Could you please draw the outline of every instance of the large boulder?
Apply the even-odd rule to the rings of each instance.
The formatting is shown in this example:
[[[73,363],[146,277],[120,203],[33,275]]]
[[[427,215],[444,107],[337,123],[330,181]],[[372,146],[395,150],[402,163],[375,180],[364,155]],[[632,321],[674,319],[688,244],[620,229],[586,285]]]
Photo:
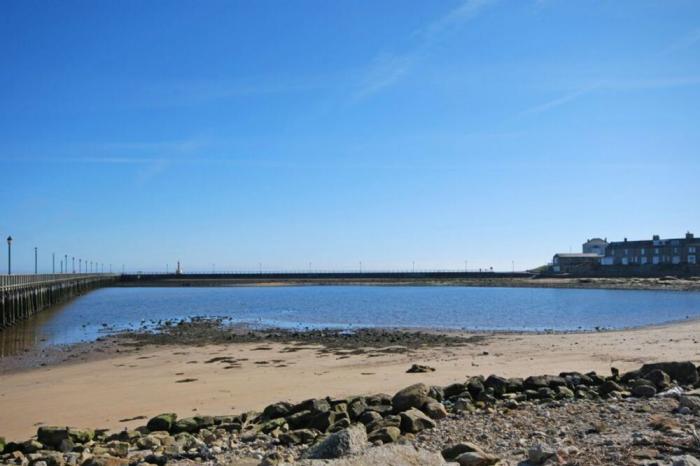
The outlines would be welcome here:
[[[700,376],[696,367],[692,362],[686,361],[684,362],[663,362],[643,365],[639,371],[643,378],[647,378],[647,374],[648,374],[655,370],[659,370],[664,372],[670,376],[670,378],[683,385],[694,385],[700,381]]]
[[[334,433],[325,438],[324,440],[310,448],[305,455],[305,458],[312,459],[331,459],[359,453],[366,445],[368,440],[365,427],[361,424],[355,424],[348,428]]]
[[[174,413],[164,413],[150,419],[147,424],[148,430],[152,432],[157,431],[170,431],[173,425],[177,419],[177,415]]]
[[[396,393],[392,399],[392,405],[395,412],[401,412],[413,408],[419,408],[428,400],[428,396],[430,389],[426,384],[418,383],[405,388]]]
[[[40,426],[37,431],[37,438],[41,443],[54,449],[59,449],[63,441],[70,441],[74,443],[86,443],[92,440],[94,436],[94,431],[89,429],[78,429],[66,427],[48,426]]]
[[[367,449],[357,456],[326,461],[312,460],[303,460],[297,463],[298,466],[385,466],[389,465],[394,466],[444,466],[445,462],[439,454],[416,448],[410,445],[389,444]]]
[[[417,433],[428,428],[433,428],[437,425],[432,419],[427,416],[421,411],[412,407],[411,409],[401,413],[401,428],[402,432],[413,433]]]

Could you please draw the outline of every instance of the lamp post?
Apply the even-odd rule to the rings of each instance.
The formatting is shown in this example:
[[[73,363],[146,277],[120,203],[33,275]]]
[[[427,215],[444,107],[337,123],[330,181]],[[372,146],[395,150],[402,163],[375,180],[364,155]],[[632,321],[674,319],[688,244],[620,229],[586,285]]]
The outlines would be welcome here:
[[[38,252],[38,248],[36,247],[34,247],[35,265],[35,272],[34,270],[35,275],[38,274],[38,258],[37,260]]]
[[[78,269],[78,273],[82,273],[82,259],[79,258],[78,261],[78,265],[79,265]]]
[[[75,258],[76,257],[72,256],[72,273],[75,274]]]
[[[52,253],[52,274],[55,274],[55,253]]]
[[[7,240],[8,248],[8,275],[11,275],[11,245],[13,240],[11,236],[8,236]]]
[[[68,262],[67,258],[68,258],[67,254],[65,255],[64,256],[64,263],[63,261],[64,266],[63,271],[66,273],[68,273]]]

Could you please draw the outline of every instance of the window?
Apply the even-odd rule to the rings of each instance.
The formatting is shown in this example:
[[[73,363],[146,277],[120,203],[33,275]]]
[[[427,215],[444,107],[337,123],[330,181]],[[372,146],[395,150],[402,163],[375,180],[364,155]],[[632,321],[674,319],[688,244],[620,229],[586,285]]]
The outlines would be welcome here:
[[[655,248],[654,250],[654,254],[658,255],[659,253],[659,248]]]
[[[642,247],[641,251],[641,255],[645,255],[646,252],[644,247],[643,249]]]
[[[629,250],[628,249],[624,249],[624,255],[628,255]]]
[[[688,252],[692,254],[696,253],[696,247],[691,246],[691,247],[688,248]]]
[[[696,264],[696,256],[694,255],[689,255],[688,258],[688,263],[691,264]]]

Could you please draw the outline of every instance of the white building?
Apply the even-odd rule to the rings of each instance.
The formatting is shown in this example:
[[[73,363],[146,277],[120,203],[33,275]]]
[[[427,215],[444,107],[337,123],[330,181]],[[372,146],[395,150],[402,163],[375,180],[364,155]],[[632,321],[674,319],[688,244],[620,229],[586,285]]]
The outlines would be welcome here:
[[[588,239],[582,246],[582,253],[587,254],[597,254],[601,256],[606,256],[606,250],[609,244],[606,239],[596,238],[592,239]]]

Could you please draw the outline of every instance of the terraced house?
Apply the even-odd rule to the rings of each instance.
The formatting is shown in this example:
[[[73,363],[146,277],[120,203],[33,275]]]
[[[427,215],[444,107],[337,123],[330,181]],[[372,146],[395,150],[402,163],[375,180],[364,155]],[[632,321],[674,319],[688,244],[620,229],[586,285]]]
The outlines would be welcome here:
[[[657,234],[650,240],[627,241],[627,237],[621,242],[612,242],[607,246],[605,255],[601,260],[602,266],[627,265],[680,265],[684,264],[693,265],[698,264],[698,253],[700,249],[700,239],[694,237],[689,231],[684,238],[662,239]]]

